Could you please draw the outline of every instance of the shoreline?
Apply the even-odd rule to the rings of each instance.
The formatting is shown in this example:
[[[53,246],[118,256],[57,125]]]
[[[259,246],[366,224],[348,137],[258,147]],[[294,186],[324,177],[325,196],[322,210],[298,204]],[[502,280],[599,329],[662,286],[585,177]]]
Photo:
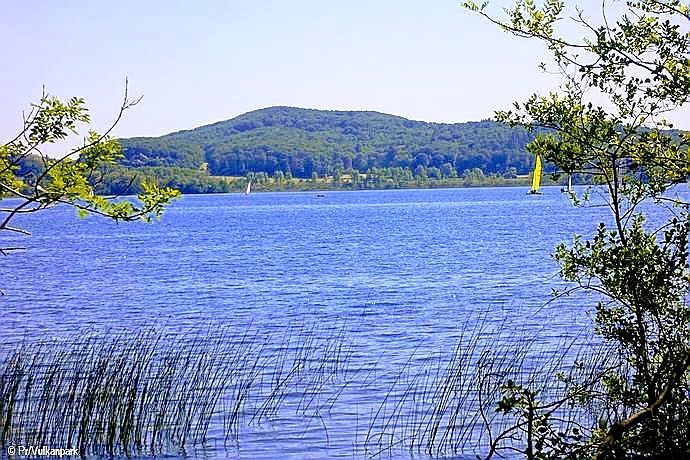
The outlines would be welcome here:
[[[528,181],[517,181],[509,183],[461,184],[445,183],[393,185],[374,187],[376,186],[324,186],[324,184],[303,183],[278,186],[266,186],[260,183],[252,183],[252,187],[251,194],[260,193],[303,192],[328,192],[343,191],[347,192],[351,191],[382,190],[419,190],[442,189],[487,188],[499,188],[524,187],[529,190],[530,185]],[[181,191],[183,195],[229,194],[245,194],[244,187],[237,187],[232,190]],[[547,187],[563,187],[568,184],[552,183],[541,185],[542,188]],[[574,184],[574,186],[590,185],[592,184]]]

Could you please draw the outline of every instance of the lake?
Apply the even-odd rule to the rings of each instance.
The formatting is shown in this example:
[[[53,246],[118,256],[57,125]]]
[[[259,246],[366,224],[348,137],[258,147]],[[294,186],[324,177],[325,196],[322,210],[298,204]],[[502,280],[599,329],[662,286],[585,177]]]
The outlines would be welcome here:
[[[288,393],[271,416],[252,420],[250,403],[236,437],[228,445],[221,425],[210,427],[211,438],[201,451],[207,457],[240,456],[244,458],[336,458],[370,456],[381,450],[375,445],[376,415],[398,409],[386,406],[387,391],[411,369],[437,356],[442,368],[460,338],[480,329],[483,338],[509,347],[529,337],[541,348],[557,353],[562,343],[588,329],[593,303],[576,296],[549,303],[551,290],[562,286],[552,254],[557,243],[571,241],[573,233],[590,234],[608,216],[606,207],[575,208],[556,187],[546,187],[542,196],[525,195],[525,188],[481,188],[336,192],[264,193],[185,196],[169,207],[159,223],[116,224],[97,217],[78,219],[72,209],[61,207],[39,214],[23,216],[14,223],[32,231],[32,237],[3,236],[8,243],[26,245],[26,250],[1,258],[2,284],[0,335],[5,349],[18,342],[41,342],[53,337],[66,340],[86,334],[106,336],[153,328],[173,338],[221,327],[232,337],[247,336],[269,344],[282,343],[286,347],[308,336],[317,345],[336,339],[347,344],[349,367],[342,385],[313,385],[313,390],[324,391],[321,407],[315,402],[307,412],[297,403],[304,395]],[[383,449],[383,456],[411,458],[402,441],[399,448]],[[382,440],[378,435],[378,447],[399,442]]]

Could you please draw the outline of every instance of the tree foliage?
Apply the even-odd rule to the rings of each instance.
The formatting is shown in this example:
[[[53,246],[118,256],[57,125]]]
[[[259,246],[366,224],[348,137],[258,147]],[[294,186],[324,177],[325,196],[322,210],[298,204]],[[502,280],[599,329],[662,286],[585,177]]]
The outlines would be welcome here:
[[[119,121],[124,112],[138,102],[129,100],[125,88],[125,97],[115,122],[103,135],[90,130],[79,146],[57,156],[50,156],[44,153],[45,147],[65,140],[71,135],[77,135],[79,127],[91,121],[83,98],[72,98],[65,102],[45,93],[24,118],[22,130],[15,138],[0,146],[0,198],[5,198],[0,209],[0,231],[29,234],[27,230],[13,225],[13,220],[20,215],[37,212],[61,204],[72,206],[77,209],[80,215],[97,214],[119,221],[148,220],[160,216],[165,205],[180,194],[176,190],[160,186],[154,182],[143,182],[136,201],[120,198],[122,194],[127,193],[135,178],[130,178],[119,194],[114,196],[104,196],[96,193],[108,167],[123,157],[119,142],[110,136],[110,132]],[[1,253],[22,248],[6,246],[0,248]]]
[[[595,332],[616,350],[620,360],[590,385],[588,397],[578,399],[577,404],[595,404],[600,410],[598,423],[578,431],[578,440],[526,448],[528,458],[556,456],[610,458],[690,455],[690,404],[689,400],[690,324],[688,253],[688,204],[676,195],[676,185],[686,181],[690,173],[690,134],[671,130],[672,125],[664,119],[666,113],[687,104],[690,93],[690,8],[677,0],[640,0],[623,4],[603,0],[600,18],[594,19],[578,9],[571,19],[578,32],[559,27],[567,16],[562,1],[549,0],[540,8],[530,0],[519,0],[503,20],[486,13],[486,5],[464,4],[516,36],[542,40],[553,55],[555,69],[564,78],[560,90],[547,95],[534,95],[523,103],[515,103],[512,110],[497,112],[497,120],[529,129],[546,128],[527,147],[567,173],[586,173],[593,176],[605,191],[612,218],[609,223],[601,223],[595,235],[587,240],[577,236],[572,245],[559,245],[555,255],[561,266],[561,276],[597,299]],[[517,410],[526,404],[524,397],[511,400],[501,410],[514,411],[519,420],[536,413]],[[591,194],[572,197],[576,205],[588,204]],[[511,394],[530,395],[528,403],[537,398],[532,392],[516,393],[511,386]]]
[[[428,123],[375,112],[329,111],[282,107],[272,107],[247,113],[233,119],[156,138],[122,139],[125,155],[120,164],[130,167],[178,167],[196,169],[206,163],[211,176],[239,176],[262,172],[272,176],[279,172],[298,178],[310,179],[315,172],[320,177],[335,175],[338,170],[353,169],[364,174],[373,168],[401,168],[415,171],[418,167],[445,169],[448,176],[462,174],[465,170],[480,168],[487,174],[502,174],[511,167],[523,174],[529,173],[533,162],[524,147],[534,137],[528,131],[492,121],[452,124]]]

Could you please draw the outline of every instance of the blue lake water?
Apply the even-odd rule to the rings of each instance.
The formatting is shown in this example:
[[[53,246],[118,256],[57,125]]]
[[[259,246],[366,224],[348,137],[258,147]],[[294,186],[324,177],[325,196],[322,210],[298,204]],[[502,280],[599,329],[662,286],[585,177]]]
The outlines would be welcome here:
[[[247,424],[232,449],[210,442],[203,455],[272,458],[279,454],[286,458],[355,457],[372,453],[359,450],[366,424],[399,369],[412,354],[443,353],[452,348],[468,327],[482,323],[503,330],[501,341],[525,336],[536,337],[547,348],[587,328],[592,304],[576,298],[549,303],[551,289],[562,286],[552,254],[557,243],[571,241],[573,233],[589,234],[607,215],[606,207],[575,208],[556,187],[546,187],[542,196],[527,196],[524,188],[483,188],[334,192],[270,193],[186,196],[169,207],[160,223],[117,224],[95,217],[79,220],[72,209],[60,208],[19,218],[15,223],[32,231],[32,237],[4,236],[7,243],[26,245],[26,250],[1,258],[0,338],[5,344],[88,333],[104,334],[153,327],[175,334],[221,325],[239,337],[249,329],[259,335],[280,337],[297,327],[319,331],[342,330],[352,352],[351,364],[375,373],[375,385],[346,388],[330,415],[313,422],[291,413],[262,424]],[[393,456],[410,457],[404,449]]]

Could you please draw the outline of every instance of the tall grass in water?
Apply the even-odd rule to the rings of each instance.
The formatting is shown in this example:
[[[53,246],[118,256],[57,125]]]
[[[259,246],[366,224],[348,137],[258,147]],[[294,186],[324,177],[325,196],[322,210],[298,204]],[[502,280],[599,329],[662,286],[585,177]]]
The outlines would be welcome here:
[[[449,352],[425,356],[420,351],[397,369],[388,362],[380,369],[373,363],[362,361],[343,327],[318,328],[293,325],[280,336],[263,335],[251,328],[240,338],[214,328],[203,334],[170,336],[154,331],[106,337],[84,337],[74,341],[22,346],[0,356],[0,445],[24,445],[74,447],[83,455],[157,455],[205,447],[205,442],[237,441],[246,425],[285,424],[303,423],[329,444],[330,410],[340,417],[351,417],[342,436],[356,435],[354,453],[369,456],[384,455],[397,448],[438,456],[476,453],[487,457],[523,448],[526,433],[524,424],[513,415],[496,411],[502,385],[509,379],[538,391],[541,401],[557,401],[567,389],[566,381],[553,378],[558,371],[572,372],[567,365],[575,359],[590,363],[607,362],[577,349],[580,339],[547,348],[535,340],[521,340],[519,331],[486,324],[464,326],[465,334]],[[604,412],[601,408],[571,413],[568,405],[557,406],[552,418],[585,427]]]
[[[358,438],[358,447],[368,458],[390,454],[394,450],[405,450],[424,453],[433,457],[462,454],[473,454],[480,458],[490,458],[496,455],[525,453],[528,431],[526,423],[513,413],[505,413],[497,409],[504,384],[510,380],[537,392],[541,407],[549,411],[556,430],[563,431],[576,427],[583,432],[596,426],[601,408],[574,407],[567,396],[574,389],[570,381],[590,382],[592,388],[613,358],[603,346],[585,341],[583,337],[563,338],[560,343],[546,346],[535,338],[517,338],[512,330],[487,330],[484,323],[474,327],[465,328],[466,333],[451,352],[418,357],[412,356],[396,375],[377,409],[371,414],[366,433]],[[573,366],[574,361],[584,365]]]
[[[354,381],[349,366],[353,351],[346,339],[346,331],[344,327],[335,328],[323,340],[324,332],[317,329],[301,327],[292,329],[280,342],[272,344],[266,354],[274,359],[274,365],[264,367],[258,387],[263,390],[261,402],[254,413],[251,422],[260,423],[278,415],[278,410],[284,407],[289,396],[293,396],[291,408],[294,412],[303,416],[321,417],[321,412],[328,412],[344,389]]]
[[[243,337],[232,337],[218,330],[203,335],[167,336],[159,332],[147,331],[112,337],[87,337],[75,341],[25,345],[5,354],[0,361],[0,445],[58,446],[78,449],[81,455],[122,455],[176,452],[206,443],[211,426],[225,427],[225,441],[236,436],[241,420],[269,418],[277,412],[286,394],[301,385],[306,389],[304,398],[314,398],[324,382],[331,382],[345,363],[339,336],[329,337],[318,343],[306,344],[309,334],[298,336],[300,345],[281,354],[271,353],[271,340],[249,332]],[[276,370],[284,367],[288,362],[292,363],[292,371],[283,376]],[[306,399],[300,405],[304,411],[311,403]],[[274,380],[266,380],[265,375],[274,375]]]

